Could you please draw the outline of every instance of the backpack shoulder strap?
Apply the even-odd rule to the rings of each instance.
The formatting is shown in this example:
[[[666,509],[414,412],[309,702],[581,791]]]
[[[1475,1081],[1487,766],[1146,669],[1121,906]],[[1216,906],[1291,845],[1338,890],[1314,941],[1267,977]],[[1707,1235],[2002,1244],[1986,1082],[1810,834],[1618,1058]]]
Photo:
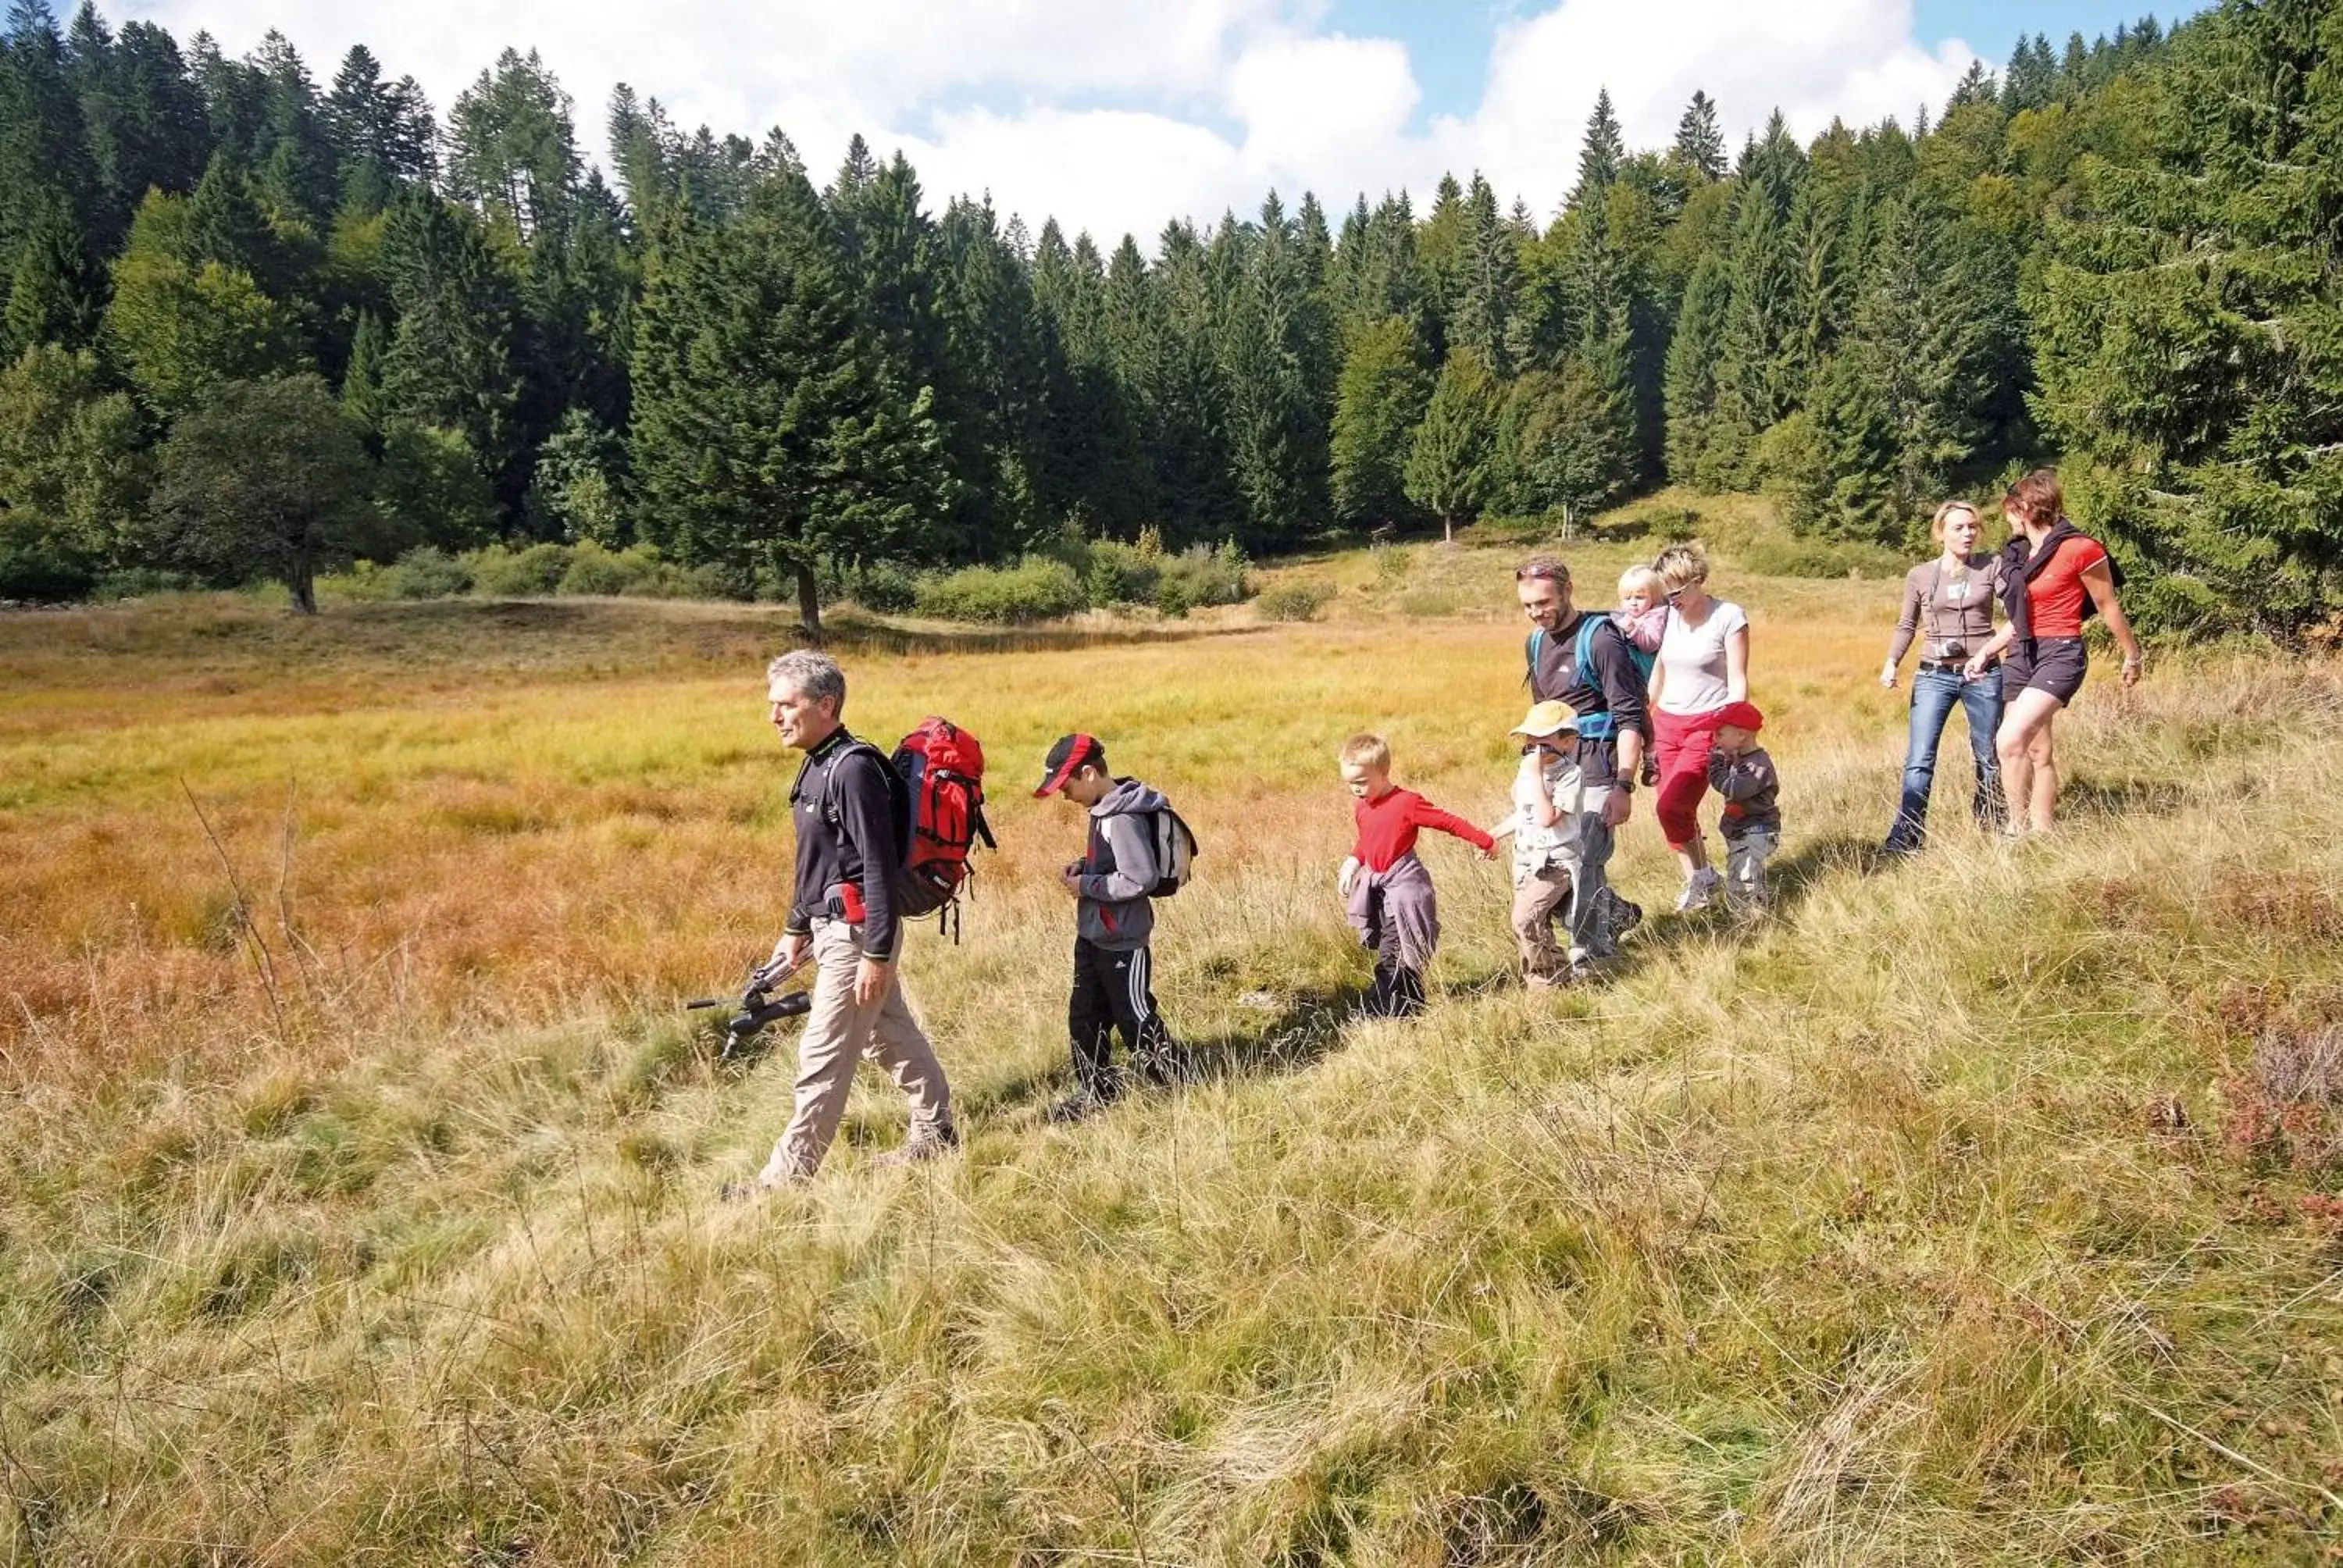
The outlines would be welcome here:
[[[1607,618],[1591,610],[1583,614],[1574,648],[1575,668],[1574,673],[1580,685],[1600,686],[1591,674],[1593,641],[1595,633]]]
[[[1546,634],[1542,627],[1534,628],[1525,644],[1526,673],[1528,681],[1534,689],[1537,674],[1538,661],[1544,648]]]

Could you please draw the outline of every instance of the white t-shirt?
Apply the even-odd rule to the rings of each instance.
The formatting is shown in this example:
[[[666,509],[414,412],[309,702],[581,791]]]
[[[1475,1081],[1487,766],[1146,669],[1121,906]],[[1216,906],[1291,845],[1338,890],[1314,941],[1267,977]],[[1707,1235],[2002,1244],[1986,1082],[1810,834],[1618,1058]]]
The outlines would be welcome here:
[[[1513,793],[1516,811],[1512,819],[1516,882],[1550,866],[1563,866],[1575,873],[1583,859],[1579,819],[1584,805],[1580,769],[1570,755],[1525,754],[1516,772]],[[1542,794],[1552,802],[1560,813],[1552,827],[1539,827],[1535,809]]]
[[[1658,654],[1658,666],[1665,671],[1658,706],[1661,711],[1678,716],[1694,716],[1715,711],[1727,705],[1727,642],[1734,633],[1747,626],[1747,618],[1739,607],[1725,601],[1712,599],[1705,620],[1696,628],[1687,624],[1681,614],[1671,608]]]

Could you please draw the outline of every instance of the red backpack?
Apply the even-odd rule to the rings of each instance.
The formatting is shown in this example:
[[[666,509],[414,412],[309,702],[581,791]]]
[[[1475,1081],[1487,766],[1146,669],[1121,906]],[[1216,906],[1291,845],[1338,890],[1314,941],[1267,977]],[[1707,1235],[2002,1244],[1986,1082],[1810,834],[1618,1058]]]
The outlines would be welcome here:
[[[903,739],[889,760],[888,779],[897,805],[903,857],[893,879],[898,914],[908,919],[937,914],[940,923],[950,916],[972,871],[968,859],[976,841],[998,849],[983,811],[983,753],[977,738],[940,717],[929,717]]]

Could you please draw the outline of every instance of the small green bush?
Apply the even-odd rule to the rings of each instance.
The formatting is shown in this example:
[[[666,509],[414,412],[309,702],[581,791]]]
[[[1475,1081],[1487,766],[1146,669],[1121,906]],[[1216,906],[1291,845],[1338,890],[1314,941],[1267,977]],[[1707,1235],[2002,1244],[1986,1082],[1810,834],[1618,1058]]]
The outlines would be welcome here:
[[[1141,604],[1159,600],[1159,588],[1162,581],[1164,562],[1160,555],[1150,556],[1138,548],[1113,540],[1101,540],[1090,545],[1084,578],[1089,600],[1094,607],[1113,604]]]
[[[1014,568],[970,567],[920,582],[916,602],[919,613],[929,618],[993,624],[1023,624],[1074,614],[1089,605],[1081,582],[1071,567],[1059,559],[1030,556]]]
[[[474,592],[488,597],[546,597],[557,592],[571,564],[572,553],[568,547],[543,542],[515,550],[499,543],[469,554]]]
[[[864,608],[883,614],[899,614],[911,611],[918,604],[919,580],[910,570],[894,563],[876,562],[860,567],[846,575],[841,584],[844,593]]]
[[[1321,579],[1295,578],[1276,584],[1262,592],[1254,602],[1262,618],[1274,621],[1299,622],[1314,620],[1335,596],[1334,585]]]
[[[1377,543],[1370,548],[1370,558],[1373,564],[1377,586],[1385,588],[1399,586],[1407,579],[1413,568],[1413,554],[1404,547],[1388,543]]]
[[[1458,614],[1462,603],[1455,592],[1441,589],[1424,589],[1408,592],[1400,598],[1398,605],[1401,613],[1412,618],[1427,619],[1445,618]]]
[[[429,545],[408,551],[394,563],[371,574],[385,598],[415,600],[460,596],[471,588],[472,571],[464,560]]]
[[[564,596],[618,596],[639,590],[655,576],[660,565],[656,557],[630,551],[612,551],[588,538],[570,548],[570,562],[555,590]]]
[[[1161,605],[1163,585],[1176,582],[1189,605],[1198,607],[1239,604],[1250,596],[1250,562],[1239,546],[1231,541],[1215,548],[1194,544],[1176,556],[1160,557],[1155,564],[1160,574],[1154,596]]]

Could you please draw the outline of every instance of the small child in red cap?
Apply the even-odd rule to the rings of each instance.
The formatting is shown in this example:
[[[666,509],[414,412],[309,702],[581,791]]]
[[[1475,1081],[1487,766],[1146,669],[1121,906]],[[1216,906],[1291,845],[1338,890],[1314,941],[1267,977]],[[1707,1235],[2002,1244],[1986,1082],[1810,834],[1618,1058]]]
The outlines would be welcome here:
[[[1720,829],[1726,849],[1725,890],[1729,908],[1745,914],[1764,910],[1769,903],[1764,864],[1780,845],[1781,815],[1778,806],[1778,775],[1770,756],[1755,742],[1765,719],[1755,705],[1745,700],[1730,704],[1719,713],[1707,769],[1709,785],[1725,802]]]

